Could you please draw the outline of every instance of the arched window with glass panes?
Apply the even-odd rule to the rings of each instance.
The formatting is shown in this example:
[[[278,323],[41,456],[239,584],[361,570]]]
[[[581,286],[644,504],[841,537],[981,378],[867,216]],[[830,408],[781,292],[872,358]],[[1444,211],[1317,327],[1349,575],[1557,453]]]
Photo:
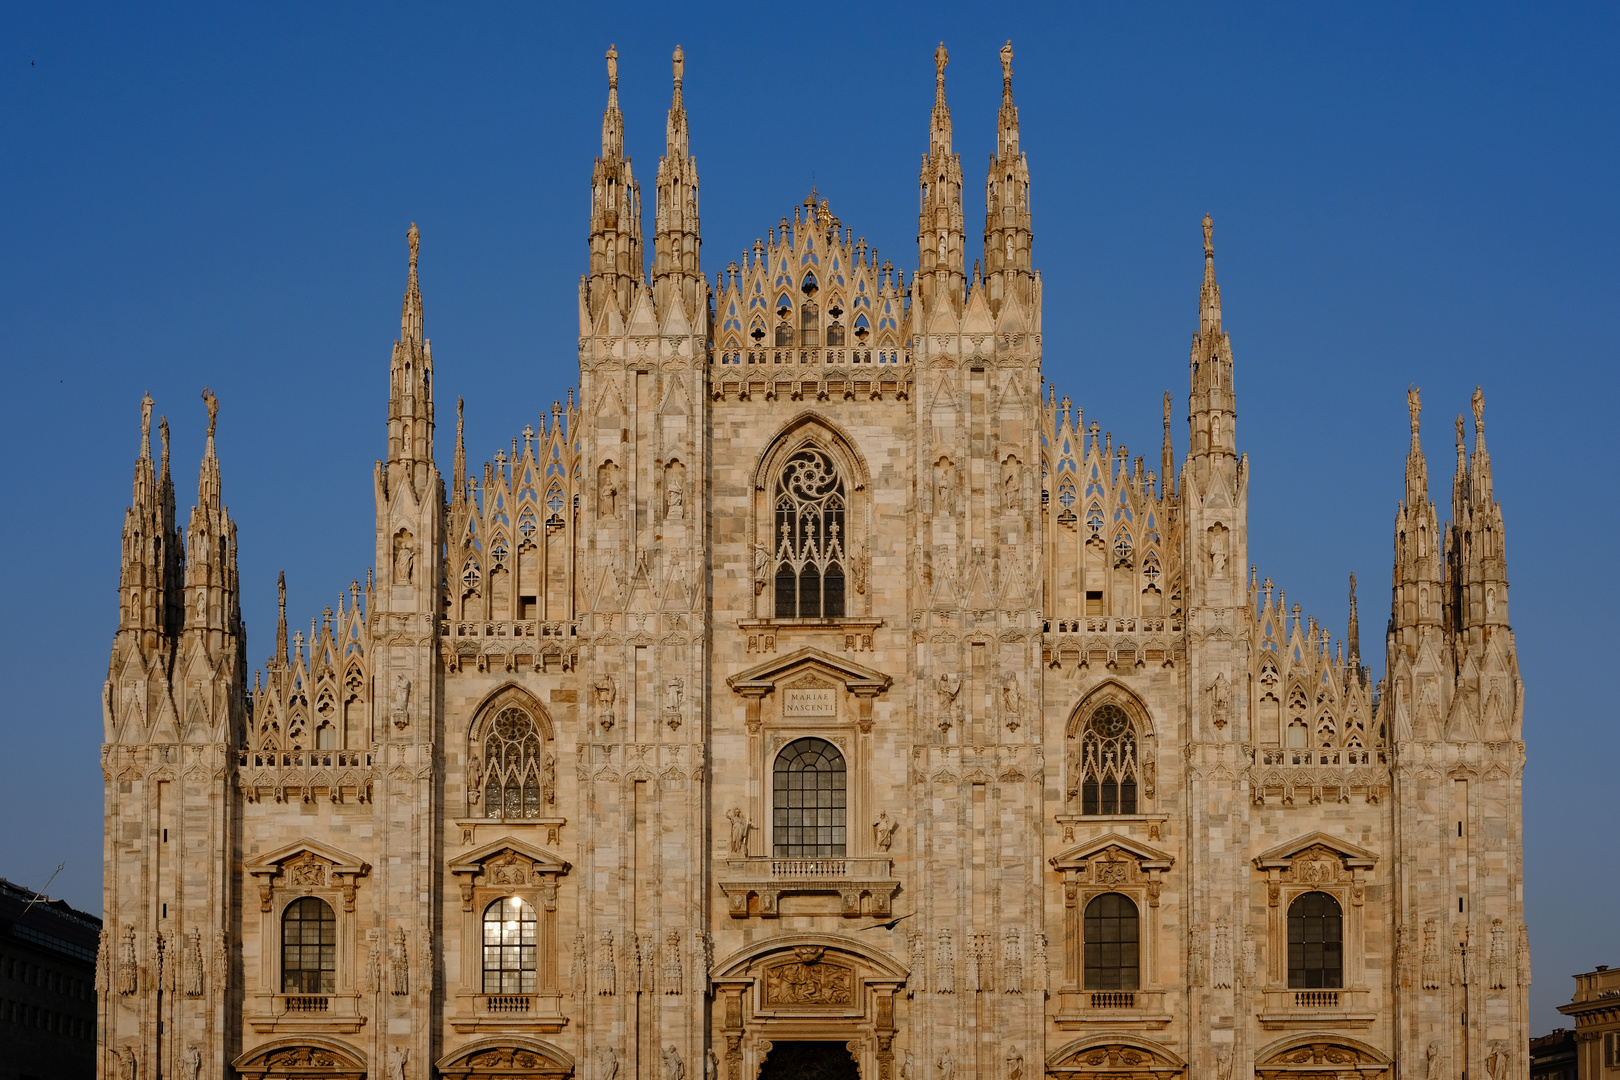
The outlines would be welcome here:
[[[802,738],[789,743],[777,756],[773,771],[773,809],[772,832],[774,858],[812,858],[843,857],[846,853],[847,777],[844,756],[831,742],[817,738]]]
[[[1098,706],[1089,716],[1081,733],[1078,762],[1078,785],[1082,815],[1129,815],[1138,813],[1139,762],[1136,731],[1128,715],[1117,704],[1105,703]]]
[[[482,923],[482,991],[486,994],[510,995],[536,993],[538,973],[538,926],[534,906],[519,896],[505,896],[486,906]]]
[[[1084,990],[1139,990],[1140,938],[1139,914],[1135,903],[1123,894],[1110,892],[1097,895],[1089,901],[1085,910],[1083,928],[1084,956]]]
[[[306,896],[292,901],[282,913],[282,993],[300,995],[328,995],[335,992],[336,943],[336,923],[332,907],[320,898]]]
[[[516,705],[501,710],[489,725],[483,744],[483,794],[485,816],[496,818],[530,818],[543,816],[547,799],[553,797],[548,774],[554,767],[544,749],[539,729],[529,712]]]
[[[777,474],[774,485],[774,611],[777,618],[838,618],[846,615],[846,540],[848,501],[846,485],[829,453],[809,444],[792,454]]]
[[[1343,924],[1342,909],[1337,899],[1328,893],[1313,891],[1298,895],[1288,907],[1288,987],[1294,989],[1337,988],[1343,987]]]

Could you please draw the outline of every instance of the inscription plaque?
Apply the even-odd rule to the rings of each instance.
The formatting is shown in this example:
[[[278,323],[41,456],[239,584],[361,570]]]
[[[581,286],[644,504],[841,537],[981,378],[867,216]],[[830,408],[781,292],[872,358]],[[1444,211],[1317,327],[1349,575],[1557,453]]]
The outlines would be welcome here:
[[[783,715],[787,717],[831,717],[836,715],[836,689],[831,687],[825,688],[801,688],[784,690]]]

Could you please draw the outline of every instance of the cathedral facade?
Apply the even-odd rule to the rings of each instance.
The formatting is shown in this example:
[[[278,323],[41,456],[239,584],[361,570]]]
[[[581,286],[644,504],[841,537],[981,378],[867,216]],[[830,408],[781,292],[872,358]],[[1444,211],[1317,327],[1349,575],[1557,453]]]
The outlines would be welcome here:
[[[270,661],[251,675],[210,395],[197,505],[178,522],[165,425],[155,462],[148,399],[124,534],[118,624],[104,696],[105,922],[98,974],[99,1074],[108,1078],[537,1077],[595,1080],[752,1080],[817,1074],[877,1080],[1487,1078],[1524,1075],[1529,957],[1522,912],[1522,691],[1509,615],[1503,532],[1476,390],[1471,450],[1459,416],[1449,523],[1431,500],[1414,389],[1382,682],[1362,662],[1355,603],[1341,644],[1248,564],[1247,470],[1208,217],[1189,369],[1188,453],[1173,455],[1169,394],[1159,460],[1132,455],[1042,382],[1042,283],[1032,258],[1031,189],[1006,48],[996,147],[986,178],[982,262],[968,263],[963,171],[953,146],[942,45],[920,184],[919,259],[910,273],[884,261],[812,195],[736,262],[705,277],[679,52],[656,188],[649,276],[613,54],[578,306],[579,392],[482,464],[468,464],[458,402],[451,476],[436,469],[438,404],[412,231],[401,330],[388,366],[386,457],[375,465],[376,568],[290,640],[284,602]]]

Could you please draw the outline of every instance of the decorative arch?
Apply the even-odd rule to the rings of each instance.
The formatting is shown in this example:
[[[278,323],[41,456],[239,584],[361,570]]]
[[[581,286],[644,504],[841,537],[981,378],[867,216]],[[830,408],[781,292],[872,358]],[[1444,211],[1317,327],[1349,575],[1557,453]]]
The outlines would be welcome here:
[[[531,714],[539,728],[542,738],[548,742],[555,740],[555,727],[549,713],[534,695],[515,682],[507,682],[490,692],[473,711],[467,734],[468,740],[479,741],[487,732],[488,726],[501,711],[509,707],[522,708]]]
[[[537,1080],[560,1080],[575,1073],[576,1062],[565,1050],[544,1041],[517,1035],[498,1035],[475,1040],[448,1053],[435,1064],[438,1074],[448,1080],[474,1080],[478,1078],[533,1078]]]
[[[1072,1077],[1106,1074],[1112,1077],[1134,1080],[1158,1080],[1183,1075],[1187,1065],[1174,1051],[1160,1043],[1133,1035],[1099,1034],[1071,1041],[1048,1055],[1046,1070],[1049,1076]]]
[[[1307,1033],[1288,1036],[1262,1048],[1256,1053],[1254,1071],[1256,1080],[1306,1080],[1310,1078],[1342,1078],[1354,1075],[1370,1080],[1387,1075],[1392,1063],[1388,1057],[1371,1045],[1336,1033]]]
[[[854,489],[865,490],[870,485],[870,469],[854,441],[840,426],[821,414],[807,409],[789,421],[765,445],[755,459],[753,473],[756,490],[768,490],[775,473],[792,454],[812,441],[831,454],[840,468],[846,470]]]
[[[744,946],[721,960],[714,967],[716,981],[755,974],[760,966],[758,962],[782,954],[793,954],[798,948],[821,948],[828,951],[844,954],[866,966],[874,973],[887,978],[904,980],[910,973],[907,967],[889,954],[856,938],[837,934],[813,933],[773,937]]]
[[[302,1036],[294,1040],[281,1040],[246,1051],[232,1062],[232,1067],[247,1080],[268,1080],[281,1077],[318,1078],[336,1080],[364,1080],[368,1073],[366,1054],[357,1048],[330,1038]]]
[[[1156,732],[1150,711],[1140,697],[1116,679],[1109,678],[1087,692],[1075,706],[1071,712],[1066,725],[1066,734],[1072,738],[1079,734],[1085,723],[1098,708],[1105,704],[1113,704],[1123,710],[1135,726],[1138,737],[1143,739],[1156,737]]]

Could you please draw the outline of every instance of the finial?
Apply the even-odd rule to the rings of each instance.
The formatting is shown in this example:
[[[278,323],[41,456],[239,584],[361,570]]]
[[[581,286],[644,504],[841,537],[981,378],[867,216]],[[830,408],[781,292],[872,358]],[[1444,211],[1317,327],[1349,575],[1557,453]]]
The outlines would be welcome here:
[[[1172,402],[1172,394],[1167,390],[1164,395],[1163,404],[1163,424],[1166,432],[1168,433],[1171,423],[1173,407]]]
[[[417,267],[419,246],[419,232],[416,225],[413,221],[408,231],[407,236],[410,252],[410,269],[414,275]]]
[[[674,84],[678,89],[682,84],[684,72],[684,52],[678,43],[673,54],[672,60]]]
[[[1351,572],[1349,576],[1349,598],[1352,609],[1356,603],[1356,589],[1357,585],[1355,573]]]
[[[1012,78],[1012,69],[1013,49],[1010,38],[1000,50],[1000,60],[1003,72],[1004,86],[1009,86]]]
[[[159,431],[162,459],[162,472],[167,473],[167,465],[169,458],[170,448],[169,429],[165,416],[160,416],[159,425]]]
[[[1212,238],[1213,230],[1213,223],[1211,215],[1207,212],[1202,221],[1202,225],[1204,240],[1204,248],[1206,259],[1213,259],[1213,242]]]
[[[154,403],[149,393],[144,391],[141,406],[141,425],[142,439],[140,455],[140,459],[150,459],[150,445],[151,415]]]
[[[456,411],[458,427],[458,432],[463,421],[464,405],[464,401],[462,397],[458,395]]]
[[[206,404],[208,414],[207,437],[211,441],[215,435],[217,421],[218,403],[217,399],[212,393],[210,388],[206,386],[200,395]]]
[[[1421,410],[1420,393],[1420,388],[1412,384],[1409,388],[1407,396],[1411,431],[1415,438],[1419,432],[1419,418]]]
[[[614,45],[610,44],[609,48],[605,54],[606,58],[610,90],[616,90],[618,79],[618,54]]]
[[[278,609],[283,619],[285,614],[286,601],[285,570],[279,572],[278,577]]]
[[[1475,424],[1476,434],[1483,435],[1483,423],[1484,401],[1482,387],[1476,385],[1471,401]]]
[[[1456,445],[1459,456],[1463,455],[1465,448],[1465,419],[1462,414],[1458,414],[1455,423]]]
[[[936,67],[936,84],[942,91],[944,82],[944,72],[949,60],[948,52],[942,40],[936,49],[934,56]]]

